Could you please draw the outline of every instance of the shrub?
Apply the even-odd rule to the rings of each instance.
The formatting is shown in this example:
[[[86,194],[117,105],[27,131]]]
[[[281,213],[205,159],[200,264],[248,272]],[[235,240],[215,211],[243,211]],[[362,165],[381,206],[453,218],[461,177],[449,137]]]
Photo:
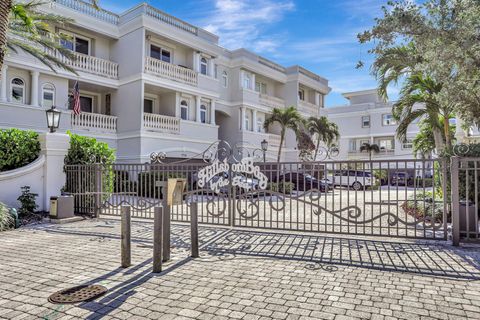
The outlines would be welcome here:
[[[7,230],[12,228],[14,224],[14,220],[9,211],[8,207],[4,204],[0,202],[0,232],[3,231]]]
[[[40,145],[37,133],[32,131],[25,131],[13,128],[14,129],[8,129],[0,130],[0,172],[3,171],[12,170],[29,164],[39,157],[40,149]]]
[[[280,183],[275,182],[271,182],[267,184],[267,189],[272,191],[286,194],[291,194],[294,188],[294,184],[291,182],[278,182]]]
[[[433,221],[437,222],[441,222],[443,219],[443,213],[444,209],[443,204],[443,199],[438,197],[434,199],[433,197],[433,193],[429,191],[425,192],[421,192],[411,196],[400,207],[408,214],[418,219],[422,219],[427,217],[427,220],[431,220],[433,216]]]
[[[30,186],[25,186],[21,187],[22,192],[21,194],[17,199],[20,203],[21,205],[18,211],[19,217],[25,217],[30,215],[34,213],[38,207],[36,203],[36,197],[38,197],[38,194],[30,192]]]
[[[67,154],[65,158],[65,165],[90,165],[92,166],[74,167],[66,170],[67,182],[64,188],[64,192],[75,194],[93,192],[102,192],[102,201],[106,200],[114,190],[114,183],[115,175],[112,166],[115,160],[115,150],[109,147],[107,143],[97,141],[95,138],[85,137],[67,132],[70,136],[70,146]],[[83,208],[81,213],[94,213],[95,203],[95,195],[84,195],[75,199],[75,211],[80,212],[79,208]],[[97,173],[101,173],[101,190],[97,190]],[[96,162],[99,166],[93,166]]]

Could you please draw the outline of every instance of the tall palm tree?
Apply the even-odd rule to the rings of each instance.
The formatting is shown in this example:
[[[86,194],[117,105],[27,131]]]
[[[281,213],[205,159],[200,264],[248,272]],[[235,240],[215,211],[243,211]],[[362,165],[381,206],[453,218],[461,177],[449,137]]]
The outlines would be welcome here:
[[[302,125],[304,120],[297,110],[294,106],[290,106],[290,107],[283,109],[274,108],[271,117],[267,118],[264,123],[264,128],[267,129],[271,125],[275,123],[279,124],[281,129],[280,136],[280,144],[277,158],[277,162],[280,162],[282,149],[287,129],[291,129],[297,134]]]
[[[399,123],[396,133],[400,140],[405,141],[407,133],[408,127],[416,121],[423,119],[431,126],[437,150],[442,150],[445,144],[449,149],[452,145],[452,141],[450,133],[451,129],[449,121],[453,116],[454,106],[447,102],[441,101],[436,97],[442,88],[442,84],[430,77],[419,73],[416,73],[409,76],[404,83],[399,99],[394,105],[392,111],[394,117]]]
[[[371,162],[372,158],[372,153],[379,153],[380,151],[380,147],[376,144],[365,143],[361,146],[360,147],[360,151],[363,152],[368,152],[369,154],[369,159]]]
[[[39,6],[46,3],[42,1],[33,1],[26,3],[18,3],[12,0],[0,0],[0,71],[3,66],[6,50],[9,49],[15,52],[20,49],[33,56],[54,71],[56,67],[70,71],[74,73],[76,72],[72,69],[59,58],[65,57],[69,59],[74,59],[73,53],[63,47],[60,43],[61,40],[68,40],[67,36],[56,33],[52,31],[51,25],[62,25],[66,23],[72,22],[72,20],[58,15],[44,13],[39,10]],[[90,0],[91,3],[94,8],[98,9],[98,5],[96,0]]]
[[[327,146],[331,146],[334,141],[338,140],[340,136],[339,131],[337,124],[329,121],[326,116],[317,117],[313,117],[308,118],[306,126],[308,130],[311,135],[316,137],[316,148],[314,154],[314,161],[317,157],[319,147],[321,142],[324,142]]]

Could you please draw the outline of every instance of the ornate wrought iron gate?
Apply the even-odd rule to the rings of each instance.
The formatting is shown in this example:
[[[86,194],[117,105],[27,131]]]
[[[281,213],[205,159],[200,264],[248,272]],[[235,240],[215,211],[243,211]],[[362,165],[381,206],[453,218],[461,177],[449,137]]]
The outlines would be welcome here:
[[[83,213],[109,215],[120,215],[120,205],[131,205],[133,217],[152,219],[154,206],[163,205],[163,191],[167,178],[183,178],[187,181],[182,203],[171,208],[171,221],[188,222],[190,217],[188,203],[197,201],[199,223],[239,227],[312,232],[415,238],[447,239],[448,198],[439,196],[446,193],[444,180],[447,174],[445,163],[440,160],[393,160],[292,162],[270,163],[255,162],[261,157],[245,150],[227,145],[217,144],[202,154],[203,161],[184,161],[172,163],[165,163],[162,155],[152,154],[152,163],[146,164],[83,165],[66,167],[67,179],[66,191],[75,194],[76,211]],[[220,169],[213,166],[215,162],[229,164]],[[265,176],[268,183],[262,180]]]

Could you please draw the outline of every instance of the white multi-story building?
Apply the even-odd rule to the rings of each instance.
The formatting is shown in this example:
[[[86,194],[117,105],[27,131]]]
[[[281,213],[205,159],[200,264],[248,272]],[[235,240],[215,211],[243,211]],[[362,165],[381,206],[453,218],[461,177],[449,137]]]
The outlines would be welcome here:
[[[9,53],[1,73],[0,106],[0,128],[13,127],[46,132],[45,110],[53,105],[62,111],[60,130],[98,138],[116,149],[118,162],[146,162],[152,152],[165,152],[170,158],[187,158],[203,151],[213,142],[221,139],[234,143],[241,142],[254,148],[260,148],[260,142],[266,139],[269,143],[268,158],[273,159],[278,149],[279,141],[279,129],[274,126],[265,131],[262,124],[274,108],[295,105],[304,116],[318,115],[324,104],[324,97],[330,90],[327,80],[299,66],[284,67],[244,49],[231,51],[219,46],[217,36],[165,13],[145,3],[136,6],[120,14],[95,9],[88,3],[78,0],[54,0],[51,4],[43,6],[44,10],[74,19],[68,26],[56,26],[57,31],[71,36],[71,40],[62,44],[76,53],[75,61],[65,61],[77,71],[78,75],[62,70],[54,72],[26,53]],[[82,114],[74,116],[70,110],[72,89],[77,80],[79,84]],[[286,139],[284,157],[288,160],[297,159],[295,136],[290,132]]]
[[[380,153],[372,153],[372,159],[413,159],[412,146],[412,140],[420,130],[416,124],[411,125],[407,133],[407,141],[404,142],[397,139],[395,133],[398,126],[392,115],[392,104],[389,102],[383,102],[379,96],[376,89],[360,91],[345,93],[342,95],[351,103],[348,105],[322,109],[321,114],[327,116],[328,119],[338,125],[340,134],[340,138],[338,142],[339,152],[338,158],[344,160],[362,160],[369,159],[369,153],[360,151],[361,146],[366,143],[373,144],[377,144],[380,148]]]

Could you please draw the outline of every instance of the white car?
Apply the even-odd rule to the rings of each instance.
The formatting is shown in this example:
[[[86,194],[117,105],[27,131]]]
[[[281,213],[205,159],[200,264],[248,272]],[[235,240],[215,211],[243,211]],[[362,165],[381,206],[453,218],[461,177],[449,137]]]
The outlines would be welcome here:
[[[354,170],[337,170],[332,174],[334,175],[328,178],[333,181],[333,186],[345,186],[350,187],[357,191],[365,187],[370,187],[374,186],[376,182],[375,178],[371,172]]]

